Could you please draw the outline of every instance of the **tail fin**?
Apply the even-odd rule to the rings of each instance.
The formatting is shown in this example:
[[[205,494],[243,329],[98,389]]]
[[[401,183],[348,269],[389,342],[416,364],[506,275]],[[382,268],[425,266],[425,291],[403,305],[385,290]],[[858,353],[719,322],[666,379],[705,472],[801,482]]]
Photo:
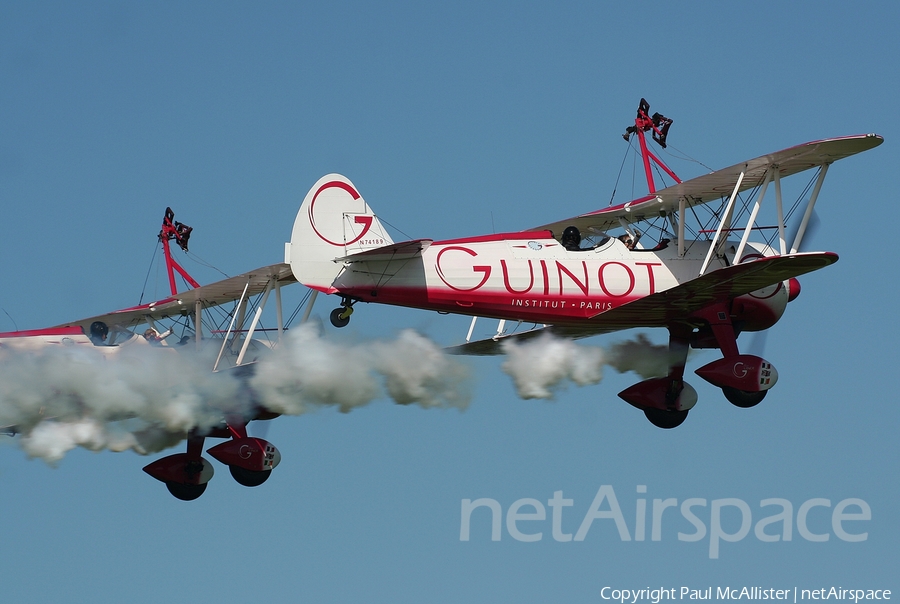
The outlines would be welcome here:
[[[297,215],[293,228],[291,241],[286,247],[285,262],[290,264],[293,273],[297,280],[307,286],[328,293],[334,293],[333,281],[343,269],[343,263],[333,261],[342,257],[391,244],[392,240],[368,205],[348,178],[338,174],[330,174],[319,179],[306,195]]]

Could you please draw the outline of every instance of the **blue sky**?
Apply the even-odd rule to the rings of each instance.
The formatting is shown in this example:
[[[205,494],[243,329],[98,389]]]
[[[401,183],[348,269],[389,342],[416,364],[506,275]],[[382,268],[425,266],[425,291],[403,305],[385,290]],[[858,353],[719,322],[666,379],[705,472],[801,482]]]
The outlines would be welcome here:
[[[194,228],[191,251],[230,275],[280,260],[302,195],[324,173],[347,174],[381,218],[411,237],[446,238],[530,228],[607,205],[627,144],[620,138],[642,96],[674,121],[669,142],[714,169],[825,136],[878,132],[886,138],[882,147],[832,165],[820,198],[817,246],[840,253],[840,263],[803,279],[803,291],[768,337],[766,356],[780,371],[780,383],[756,409],[736,409],[699,378],[691,380],[701,399],[684,426],[659,431],[615,394],[640,378],[609,371],[600,385],[560,390],[553,401],[520,400],[497,358],[468,360],[473,398],[466,411],[398,407],[385,398],[345,415],[330,409],[274,421],[268,433],[284,458],[269,483],[254,490],[235,485],[222,465],[203,498],[185,505],[139,469],[152,459],[128,453],[73,451],[54,467],[27,458],[12,438],[0,440],[0,586],[9,601],[148,602],[260,597],[277,601],[596,602],[603,588],[756,586],[807,589],[830,587],[900,590],[895,570],[900,534],[895,376],[897,272],[892,266],[890,176],[896,169],[898,75],[895,3],[729,3],[449,3],[266,3],[0,3],[0,196],[5,222],[0,269],[0,331],[53,325],[138,303],[165,206]],[[709,558],[712,500],[739,499],[750,507],[754,524],[778,510],[759,505],[769,497],[791,501],[794,521],[801,504],[817,497],[831,502],[809,511],[809,528],[829,541],[808,542],[794,525],[792,541],[762,542],[753,532]],[[391,337],[409,326],[448,346],[464,338],[468,319],[367,305],[341,334],[328,327],[324,336],[348,343]],[[550,500],[558,490],[574,504],[563,509],[562,530],[575,534],[602,485],[612,486],[633,540],[624,542],[610,519],[596,519],[583,542],[552,539]],[[676,509],[666,511],[660,541],[634,540],[638,499],[706,499],[709,506],[693,508],[708,532],[699,542],[678,540],[695,529]],[[835,536],[830,515],[845,499],[861,499],[871,508],[871,520],[844,523],[868,538],[853,544]],[[470,541],[460,541],[462,500],[495,499],[505,513],[500,542],[491,541],[487,509],[473,512]],[[543,532],[538,542],[519,542],[506,529],[506,511],[522,498],[543,501],[547,519],[518,522],[523,532]],[[632,164],[626,164],[616,200],[632,197]],[[740,515],[734,506],[723,511],[723,531],[736,532]],[[145,296],[165,293],[163,274],[153,270]],[[185,266],[203,283],[219,274],[187,260]],[[697,164],[671,162],[683,178],[706,171]],[[602,347],[635,335],[631,332],[588,341]],[[716,356],[706,351],[690,362],[692,370]],[[319,300],[316,313],[324,317],[334,303]]]

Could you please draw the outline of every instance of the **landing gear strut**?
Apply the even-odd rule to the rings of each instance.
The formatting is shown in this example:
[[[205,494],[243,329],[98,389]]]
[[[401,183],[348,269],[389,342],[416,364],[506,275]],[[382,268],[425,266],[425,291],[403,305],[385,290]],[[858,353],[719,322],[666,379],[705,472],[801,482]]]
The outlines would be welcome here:
[[[231,439],[207,450],[213,458],[227,465],[234,479],[243,486],[254,487],[265,483],[281,459],[280,453],[274,445],[261,438],[248,437],[245,420],[239,418],[226,418],[225,428],[211,430],[208,436]],[[188,439],[187,452],[172,455],[158,460],[145,467],[144,471],[164,483],[171,494],[179,500],[190,501],[197,499],[204,493],[214,473],[212,465],[201,455],[205,437],[192,432]]]
[[[344,327],[349,324],[350,318],[353,312],[353,302],[348,298],[344,298],[341,303],[340,307],[333,310],[330,314],[330,320],[333,326],[340,328]]]
[[[737,343],[735,330],[730,319],[728,305],[721,302],[704,309],[699,315],[708,322],[717,344],[723,353],[723,358],[712,362],[696,370],[695,373],[713,385],[721,388],[726,399],[734,405],[741,408],[750,408],[760,403],[765,397],[769,389],[777,382],[778,374],[774,367],[766,360],[754,355],[740,354]]]
[[[625,401],[643,411],[646,417],[654,426],[664,429],[674,428],[684,423],[690,409],[696,404],[697,398],[696,390],[683,380],[684,367],[689,347],[690,327],[678,325],[669,326],[669,350],[671,361],[668,376],[648,379],[630,387],[618,394]]]

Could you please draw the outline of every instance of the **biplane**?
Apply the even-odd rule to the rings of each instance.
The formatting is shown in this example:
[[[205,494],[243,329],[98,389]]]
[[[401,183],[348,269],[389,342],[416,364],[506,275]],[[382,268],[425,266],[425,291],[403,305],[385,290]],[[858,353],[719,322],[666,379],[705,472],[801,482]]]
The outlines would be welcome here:
[[[882,144],[882,136],[870,134],[819,140],[771,153],[683,182],[651,149],[648,137],[665,150],[672,120],[658,113],[651,115],[649,104],[642,98],[633,124],[623,134],[631,147],[636,139],[649,194],[631,201],[520,231],[444,240],[418,239],[395,243],[353,184],[338,173],[324,176],[308,191],[296,218],[285,256],[295,278],[311,289],[340,297],[340,306],[331,312],[331,323],[344,327],[358,302],[387,304],[473,316],[465,343],[451,349],[457,354],[484,355],[502,354],[505,341],[526,341],[546,333],[565,338],[581,338],[633,328],[664,328],[668,330],[669,368],[667,374],[641,381],[618,394],[661,429],[679,426],[697,402],[697,391],[683,379],[690,348],[719,348],[722,357],[697,369],[694,373],[722,390],[726,399],[738,407],[751,407],[762,401],[779,376],[772,364],[758,355],[742,353],[737,342],[740,333],[766,331],[778,321],[801,290],[797,277],[836,263],[837,253],[800,251],[825,177],[832,163]],[[787,212],[783,203],[782,178],[811,170],[814,176]],[[496,333],[484,339],[471,340],[479,316],[500,320]],[[773,188],[775,200],[761,213],[767,192]],[[792,235],[786,227],[790,216],[799,227]],[[655,174],[672,184],[657,188]]]
[[[253,364],[261,353],[277,343],[285,331],[280,288],[296,282],[289,266],[283,263],[269,265],[204,286],[199,285],[173,256],[170,245],[174,243],[187,253],[192,228],[174,220],[174,212],[167,207],[158,237],[162,248],[171,295],[157,301],[44,329],[0,333],[0,350],[33,352],[61,347],[87,348],[105,357],[121,354],[127,347],[159,347],[159,354],[176,354],[209,346],[219,348],[211,371],[234,371],[244,378],[252,373]],[[209,430],[193,430],[183,436],[187,439],[187,452],[167,456],[144,467],[145,472],[164,483],[174,496],[183,500],[193,500],[202,495],[214,473],[212,465],[202,455],[205,437],[229,439],[207,451],[214,458],[227,465],[235,480],[245,486],[258,486],[267,480],[281,459],[276,447],[264,439],[247,435],[249,421],[272,419],[277,416],[252,400],[236,404],[234,413],[223,411],[222,423]],[[278,324],[271,331],[260,328],[260,318],[273,292]],[[32,424],[0,427],[1,434],[27,433],[36,426]],[[78,417],[46,417],[37,421],[70,421]],[[179,292],[175,273],[182,277],[189,288]],[[275,332],[275,339],[253,338],[264,331]]]

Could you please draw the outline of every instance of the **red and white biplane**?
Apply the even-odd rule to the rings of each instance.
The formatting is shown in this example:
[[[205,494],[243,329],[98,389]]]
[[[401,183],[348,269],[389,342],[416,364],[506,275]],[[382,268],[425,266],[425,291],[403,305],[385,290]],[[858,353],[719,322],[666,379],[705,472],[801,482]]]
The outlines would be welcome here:
[[[281,287],[296,282],[289,266],[283,263],[270,265],[201,287],[172,256],[170,245],[173,241],[186,252],[192,228],[174,220],[174,213],[167,207],[159,236],[164,255],[171,295],[161,300],[44,329],[0,333],[0,349],[11,353],[36,352],[62,347],[88,348],[107,359],[133,347],[157,347],[160,354],[171,354],[211,346],[219,348],[211,371],[230,370],[244,378],[252,374],[252,366],[260,354],[276,344],[285,331],[281,301]],[[243,392],[252,400],[234,402],[234,411],[220,410],[223,416],[220,426],[186,433],[187,450],[155,461],[144,468],[147,473],[164,483],[175,497],[190,501],[202,495],[214,473],[212,464],[201,456],[206,437],[230,439],[209,449],[210,455],[228,466],[235,480],[244,486],[258,486],[267,480],[281,459],[278,450],[266,440],[248,435],[246,426],[250,421],[272,419],[277,416],[253,401],[251,393]],[[32,418],[28,423],[0,427],[0,434],[30,433],[41,421],[78,421],[76,411],[73,417],[59,416]],[[261,315],[274,291],[278,325],[270,330],[260,328]],[[175,273],[179,273],[190,289],[178,292]],[[276,332],[277,338],[253,338],[267,331]]]
[[[665,149],[671,120],[659,114],[649,115],[649,106],[642,98],[633,127],[626,129],[625,140],[637,139],[650,194],[633,201],[522,231],[439,241],[420,239],[395,243],[349,179],[333,173],[322,178],[309,190],[298,212],[283,263],[273,264],[202,287],[171,257],[170,241],[187,251],[191,228],[176,221],[168,208],[159,236],[165,257],[171,295],[161,300],[45,329],[0,333],[0,349],[33,351],[65,345],[89,347],[113,356],[126,347],[156,345],[174,353],[181,347],[218,346],[213,371],[225,369],[248,375],[264,343],[256,339],[264,306],[275,292],[278,340],[284,332],[280,287],[298,281],[312,289],[303,317],[306,321],[318,292],[340,296],[340,306],[330,313],[336,327],[346,326],[356,302],[373,302],[473,316],[465,343],[450,350],[456,354],[500,355],[505,340],[523,341],[548,333],[562,338],[581,338],[633,328],[665,327],[669,332],[669,373],[630,386],[618,395],[637,408],[657,427],[672,428],[681,424],[697,401],[697,392],[683,379],[689,348],[719,348],[724,357],[695,370],[699,376],[723,390],[725,397],[740,408],[758,404],[778,379],[774,367],[759,356],[741,353],[736,340],[741,332],[763,331],[774,325],[800,290],[796,277],[837,262],[834,252],[799,252],[828,168],[835,161],[878,146],[884,140],[875,133],[815,141],[754,159],[683,182],[648,147],[646,133]],[[271,442],[247,435],[247,423],[277,415],[252,401],[233,414],[224,411],[220,426],[186,433],[187,451],[162,458],[143,468],[179,499],[191,500],[203,495],[214,469],[202,455],[205,437],[229,439],[207,451],[227,466],[240,485],[258,486],[268,479],[281,456]],[[809,185],[789,210],[783,208],[781,178],[814,169]],[[499,319],[499,326],[491,338],[471,340],[478,317]],[[761,225],[763,201],[770,184],[775,191],[774,225]],[[655,165],[674,183],[658,190],[652,172]],[[13,434],[34,429],[33,424],[0,427],[0,433]],[[796,235],[788,237],[786,223],[792,215],[801,215]],[[177,292],[175,273],[179,273],[191,289]],[[233,308],[215,317],[212,312],[233,303]],[[67,421],[50,417],[35,421]],[[753,232],[763,240],[750,242]]]
[[[547,332],[566,338],[580,338],[633,328],[667,328],[669,335],[670,366],[667,375],[645,380],[626,389],[619,396],[642,411],[655,426],[670,429],[681,424],[697,401],[697,391],[683,379],[689,348],[719,348],[723,357],[696,370],[697,375],[723,390],[725,397],[739,408],[757,405],[777,380],[777,372],[766,359],[739,351],[737,335],[771,328],[800,291],[796,277],[837,262],[836,253],[799,251],[826,173],[833,162],[880,145],[884,139],[874,134],[827,139],[795,146],[682,182],[648,147],[647,132],[664,149],[672,120],[649,112],[649,104],[642,98],[634,123],[623,135],[627,142],[636,136],[649,191],[647,196],[619,205],[520,231],[441,241],[419,239],[395,243],[349,179],[334,173],[321,178],[308,192],[296,218],[286,256],[296,280],[317,291],[341,297],[341,304],[330,314],[334,326],[346,325],[356,302],[382,303],[473,316],[466,342],[452,351],[475,355],[501,354],[503,340],[525,340]],[[805,206],[801,195],[787,213],[783,209],[781,178],[814,169]],[[470,341],[477,317],[500,319],[496,334],[484,340]],[[761,224],[762,203],[770,186],[774,189],[775,206],[770,225]],[[785,225],[791,214],[799,217],[799,228],[789,240]],[[653,168],[672,181],[672,185],[657,189]],[[705,222],[697,212],[711,209]],[[754,233],[763,241],[749,241]]]

